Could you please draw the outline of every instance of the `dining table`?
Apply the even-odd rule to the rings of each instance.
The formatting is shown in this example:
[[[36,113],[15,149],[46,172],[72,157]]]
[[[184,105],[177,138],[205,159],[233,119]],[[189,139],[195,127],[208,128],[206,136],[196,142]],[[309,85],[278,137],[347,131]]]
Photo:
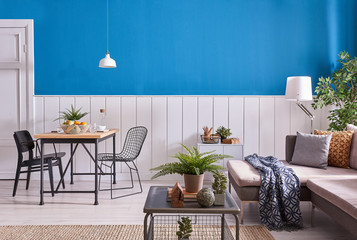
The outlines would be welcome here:
[[[106,131],[88,132],[76,134],[70,134],[54,132],[50,132],[38,134],[35,134],[34,137],[40,141],[41,156],[40,171],[40,205],[44,205],[44,193],[53,193],[50,191],[44,191],[44,179],[43,174],[44,166],[44,162],[45,144],[70,144],[70,158],[65,168],[64,173],[55,190],[54,193],[87,193],[94,194],[94,205],[98,205],[98,193],[99,189],[98,182],[98,175],[113,175],[113,183],[116,184],[115,173],[115,162],[113,158],[114,169],[112,173],[106,173],[99,167],[98,162],[98,147],[99,143],[107,140],[112,138],[113,150],[113,156],[115,156],[116,150],[115,145],[115,141],[116,133],[120,130],[116,129],[110,129]],[[60,184],[70,166],[70,179],[72,185],[73,183],[73,175],[94,175],[94,190],[88,191],[80,190],[82,191],[74,190],[59,190]],[[95,167],[94,172],[73,172],[73,166],[74,156],[78,147],[78,146],[82,146],[90,157],[93,162]],[[94,144],[94,155],[90,152],[87,146],[85,146],[89,144]]]

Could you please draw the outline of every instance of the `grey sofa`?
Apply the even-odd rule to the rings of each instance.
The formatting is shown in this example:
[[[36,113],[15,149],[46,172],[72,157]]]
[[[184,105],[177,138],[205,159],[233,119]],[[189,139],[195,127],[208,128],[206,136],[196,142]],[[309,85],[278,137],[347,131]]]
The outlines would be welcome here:
[[[357,170],[351,168],[347,169],[328,166],[326,170],[324,169],[295,165],[290,164],[296,141],[296,136],[291,135],[286,137],[286,160],[282,162],[287,166],[293,169],[300,180],[301,184],[301,192],[300,201],[313,201],[314,206],[320,207],[318,197],[325,199],[324,196],[320,196],[318,193],[314,192],[314,188],[310,189],[313,183],[308,183],[308,181],[317,179],[321,181],[326,180],[331,180],[335,179],[340,181],[343,180],[349,181],[351,179],[355,179],[357,182]],[[254,168],[247,162],[243,160],[231,160],[227,163],[229,182],[229,190],[230,192],[232,187],[236,191],[241,203],[241,222],[243,225],[244,217],[244,204],[251,202],[258,202],[259,198],[259,190],[261,182],[261,178],[257,170]],[[357,211],[357,202],[356,200],[354,207],[356,211]],[[357,201],[357,187],[355,187],[356,191],[355,197]],[[357,213],[354,218],[357,224]]]

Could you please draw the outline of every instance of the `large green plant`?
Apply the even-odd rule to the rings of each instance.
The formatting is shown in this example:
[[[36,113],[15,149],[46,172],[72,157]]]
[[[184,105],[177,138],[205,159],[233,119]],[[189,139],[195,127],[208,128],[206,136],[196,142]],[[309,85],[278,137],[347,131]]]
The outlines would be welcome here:
[[[181,145],[187,152],[187,154],[183,153],[178,153],[173,157],[178,159],[180,161],[176,162],[166,163],[159,166],[150,170],[159,171],[151,178],[154,179],[164,175],[173,174],[178,174],[182,175],[184,174],[199,175],[205,172],[210,172],[214,173],[216,171],[220,169],[225,169],[222,166],[213,164],[224,158],[232,158],[232,156],[219,154],[211,154],[215,151],[201,153],[200,154],[196,147],[192,147],[192,150],[182,144]]]
[[[319,79],[318,85],[315,90],[317,95],[314,99],[312,106],[314,109],[321,108],[324,106],[333,106],[336,108],[329,111],[328,119],[330,120],[329,130],[337,130],[337,131],[345,129],[347,124],[357,124],[357,57],[353,58],[346,52],[342,52],[337,56],[341,57],[338,61],[342,67],[333,72],[332,77],[325,78],[321,77]]]

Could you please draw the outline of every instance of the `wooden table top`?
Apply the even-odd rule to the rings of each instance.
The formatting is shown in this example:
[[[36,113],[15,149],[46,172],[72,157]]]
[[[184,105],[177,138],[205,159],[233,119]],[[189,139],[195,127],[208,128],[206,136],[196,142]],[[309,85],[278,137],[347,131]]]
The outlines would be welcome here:
[[[86,139],[98,139],[103,138],[119,131],[119,129],[111,129],[107,132],[99,132],[93,133],[89,132],[77,134],[56,133],[51,132],[47,133],[36,134],[35,133],[34,138],[41,139]]]

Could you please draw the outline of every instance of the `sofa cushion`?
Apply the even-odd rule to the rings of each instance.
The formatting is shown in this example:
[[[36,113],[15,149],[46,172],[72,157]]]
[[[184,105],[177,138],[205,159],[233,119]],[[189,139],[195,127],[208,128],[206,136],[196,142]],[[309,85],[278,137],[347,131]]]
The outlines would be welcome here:
[[[331,203],[353,217],[353,218],[357,219],[357,179],[311,179],[307,181],[307,187],[313,192]]]
[[[297,132],[296,142],[292,159],[290,163],[296,165],[300,165],[313,167],[322,168],[326,169],[328,159],[330,142],[331,140],[331,134],[327,135],[318,135],[306,134]]]
[[[302,186],[306,186],[307,180],[313,178],[326,178],[345,179],[349,179],[353,178],[357,179],[357,171],[353,169],[348,169],[335,167],[331,166],[327,166],[327,169],[322,169],[290,164],[286,161],[282,161],[285,165],[293,169],[298,177]],[[253,167],[245,160],[230,160],[227,164],[227,168],[230,174],[234,180],[240,187],[253,186],[260,186],[261,182],[261,178],[257,170]]]
[[[340,131],[334,132],[328,131],[314,130],[314,134],[319,135],[324,135],[333,133],[332,134],[332,138],[330,144],[328,159],[328,165],[333,166],[345,168],[349,168],[349,161],[351,144],[353,133],[353,131]]]
[[[347,130],[351,130],[355,132],[354,133],[352,139],[350,155],[350,159],[349,166],[354,169],[357,169],[357,126],[350,124],[347,125]]]

